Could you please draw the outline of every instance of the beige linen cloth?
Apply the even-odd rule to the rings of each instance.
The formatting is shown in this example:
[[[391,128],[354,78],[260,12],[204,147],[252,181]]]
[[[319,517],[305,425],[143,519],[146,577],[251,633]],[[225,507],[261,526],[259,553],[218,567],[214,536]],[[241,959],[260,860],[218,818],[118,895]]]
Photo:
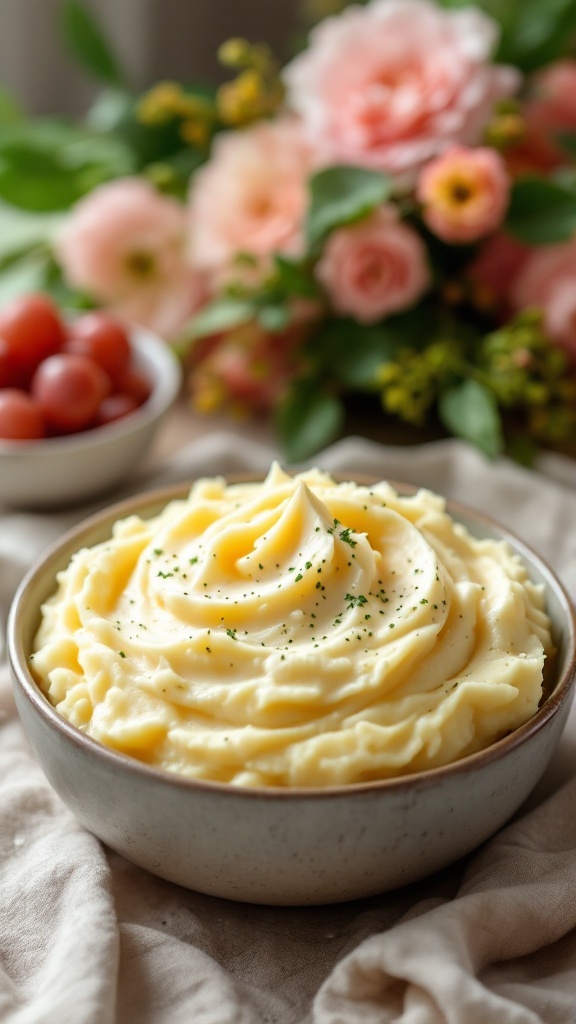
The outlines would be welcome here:
[[[4,1024],[398,1024],[564,1024],[576,1021],[576,714],[571,718],[545,778],[513,823],[464,861],[417,885],[362,901],[316,908],[270,908],[229,902],[188,891],[143,872],[103,846],[75,820],[48,785],[28,749],[13,708],[6,665],[0,665],[0,975],[0,1021]],[[551,456],[540,472],[522,470],[504,460],[492,466],[464,445],[451,441],[412,449],[390,448],[349,438],[313,460],[323,468],[410,481],[430,487],[494,515],[535,546],[556,568],[576,597],[576,464]],[[133,483],[131,490],[205,474],[267,469],[273,453],[267,446],[220,432],[192,443],[154,475]],[[45,545],[88,510],[40,514],[3,511],[0,515],[0,603],[3,619],[19,578]]]

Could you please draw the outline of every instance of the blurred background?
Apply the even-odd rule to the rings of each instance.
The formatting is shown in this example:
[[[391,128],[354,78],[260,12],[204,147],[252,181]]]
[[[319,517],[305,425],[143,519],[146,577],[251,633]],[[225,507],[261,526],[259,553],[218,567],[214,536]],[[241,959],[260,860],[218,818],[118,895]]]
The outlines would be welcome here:
[[[290,54],[302,24],[302,0],[195,0],[85,0],[84,6],[96,16],[119,57],[133,88],[140,90],[161,78],[195,81],[202,79],[221,81],[223,73],[216,59],[217,47],[227,38],[240,35],[254,41],[267,41],[281,60]],[[96,91],[94,85],[67,54],[59,30],[59,11],[62,0],[0,0],[0,81],[16,95],[29,113],[83,113]]]

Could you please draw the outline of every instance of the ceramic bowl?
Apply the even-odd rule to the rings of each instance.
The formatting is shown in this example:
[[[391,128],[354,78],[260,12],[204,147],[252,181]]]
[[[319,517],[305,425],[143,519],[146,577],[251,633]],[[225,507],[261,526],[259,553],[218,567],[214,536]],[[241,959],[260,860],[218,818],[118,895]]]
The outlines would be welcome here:
[[[51,785],[81,822],[107,845],[153,873],[191,889],[229,899],[281,905],[319,904],[363,897],[410,883],[450,864],[486,840],[514,814],[541,777],[551,757],[568,714],[575,674],[575,621],[570,602],[558,579],[536,554],[491,521],[451,504],[448,510],[476,536],[505,538],[523,558],[534,581],[544,584],[558,652],[549,694],[531,720],[487,749],[445,767],[390,780],[325,789],[247,789],[214,782],[189,780],[144,764],[102,746],[64,720],[41,693],[29,671],[28,660],[43,601],[55,590],[55,577],[78,548],[105,540],[115,519],[134,513],[150,518],[168,501],[187,492],[182,487],[133,498],[97,514],[62,538],[29,573],[19,589],[10,613],[8,644],[17,705],[25,731]]]
[[[137,467],[179,392],[182,375],[177,359],[163,340],[144,329],[133,329],[130,335],[135,364],[150,380],[153,389],[147,401],[134,412],[115,422],[78,433],[35,441],[11,441],[0,439],[0,505],[24,508],[50,508],[63,507],[105,494],[121,481],[125,481]]]

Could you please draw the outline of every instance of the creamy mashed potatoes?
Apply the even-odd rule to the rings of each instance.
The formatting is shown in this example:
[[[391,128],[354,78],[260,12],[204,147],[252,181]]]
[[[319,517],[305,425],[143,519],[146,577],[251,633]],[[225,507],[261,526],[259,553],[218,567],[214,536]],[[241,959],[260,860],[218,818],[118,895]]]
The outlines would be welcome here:
[[[191,777],[249,786],[330,786],[383,778],[440,766],[486,746],[534,715],[542,693],[543,663],[552,643],[541,588],[531,583],[521,560],[502,542],[474,539],[448,516],[443,499],[425,490],[405,498],[385,482],[370,487],[338,482],[315,469],[292,478],[274,464],[264,482],[227,485],[223,479],[199,479],[186,499],[174,501],[149,522],[134,515],[115,524],[111,540],[78,552],[58,578],[57,591],[45,605],[31,664],[44,692],[62,715],[99,742],[146,762]]]

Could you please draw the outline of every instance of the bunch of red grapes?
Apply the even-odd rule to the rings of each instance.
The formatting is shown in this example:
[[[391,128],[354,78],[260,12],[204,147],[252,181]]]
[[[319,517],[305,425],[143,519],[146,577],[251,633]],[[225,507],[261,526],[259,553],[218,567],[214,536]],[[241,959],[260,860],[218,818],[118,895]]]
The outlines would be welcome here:
[[[18,297],[0,310],[0,439],[29,440],[74,433],[106,424],[126,416],[140,406],[150,395],[151,383],[135,365],[133,349],[126,328],[110,314],[100,311],[86,312],[68,324],[51,298],[40,293]]]

